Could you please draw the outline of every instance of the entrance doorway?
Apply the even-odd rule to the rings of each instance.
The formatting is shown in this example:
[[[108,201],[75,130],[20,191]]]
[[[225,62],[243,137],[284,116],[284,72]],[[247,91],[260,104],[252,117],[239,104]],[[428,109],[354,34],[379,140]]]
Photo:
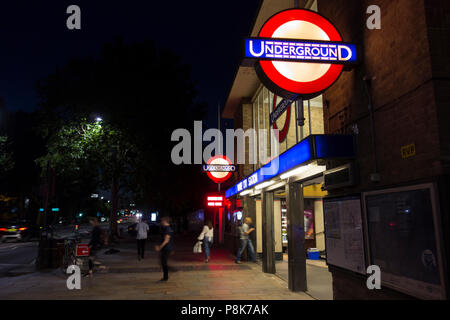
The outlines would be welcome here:
[[[326,196],[326,192],[322,191],[323,177],[309,181],[303,183],[303,197],[304,221],[305,246],[306,268],[307,293],[316,299],[327,300],[333,300],[332,281],[332,277],[326,264],[323,206],[323,197]],[[289,282],[289,270],[288,266],[289,254],[288,219],[287,215],[286,192],[285,186],[273,191],[274,197],[274,243],[276,262],[276,275]],[[299,183],[298,188],[302,187]]]

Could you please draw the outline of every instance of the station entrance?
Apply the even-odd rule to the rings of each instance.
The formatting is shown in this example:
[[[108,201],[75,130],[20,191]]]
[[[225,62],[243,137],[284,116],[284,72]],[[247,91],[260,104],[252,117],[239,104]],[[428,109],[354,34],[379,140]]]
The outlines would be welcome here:
[[[254,198],[256,203],[256,228],[257,232],[256,237],[256,248],[257,252],[271,269],[270,257],[264,254],[264,248],[272,247],[274,252],[273,270],[267,271],[274,273],[281,278],[289,282],[296,280],[288,277],[304,278],[306,287],[306,292],[317,299],[333,299],[332,288],[332,278],[326,263],[326,255],[324,225],[323,198],[327,195],[326,191],[322,191],[323,176],[303,182],[282,185],[272,190],[267,190]],[[266,215],[272,213],[273,221],[273,242],[271,246],[266,244],[268,228],[263,228],[264,220],[268,218],[263,216],[264,211]],[[288,186],[295,189],[296,198],[289,201],[297,203],[292,207],[291,220],[288,214]],[[298,231],[290,237],[289,226],[290,221],[295,225],[293,229]],[[303,245],[299,246],[298,239],[303,236]],[[293,245],[289,246],[289,241],[298,241]],[[303,252],[299,252],[299,247],[303,248]],[[294,262],[288,263],[291,258]],[[293,197],[291,190],[291,198]]]

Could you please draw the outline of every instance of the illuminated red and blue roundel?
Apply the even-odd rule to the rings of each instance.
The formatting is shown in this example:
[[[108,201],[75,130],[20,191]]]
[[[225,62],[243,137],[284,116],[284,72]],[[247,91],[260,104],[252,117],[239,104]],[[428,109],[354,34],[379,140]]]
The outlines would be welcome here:
[[[203,166],[203,171],[207,172],[207,174],[211,180],[212,180],[216,183],[221,183],[227,180],[231,177],[233,171],[235,171],[235,167],[227,156],[223,155],[218,155],[210,158],[207,162],[207,164]]]
[[[344,64],[352,64],[357,62],[356,51],[356,45],[344,43],[340,34],[331,22],[316,12],[302,9],[290,9],[275,14],[265,22],[260,31],[257,38],[246,38],[246,57],[256,59],[256,70],[260,79],[269,90],[286,99],[292,99],[296,97],[311,98],[320,94],[334,83],[342,73]]]

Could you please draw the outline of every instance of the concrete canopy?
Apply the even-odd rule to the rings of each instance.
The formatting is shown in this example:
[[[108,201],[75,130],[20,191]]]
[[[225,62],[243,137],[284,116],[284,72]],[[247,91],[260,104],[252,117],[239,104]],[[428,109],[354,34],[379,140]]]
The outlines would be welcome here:
[[[225,118],[232,119],[236,110],[241,103],[242,99],[247,98],[252,98],[255,92],[259,88],[260,82],[253,66],[243,66],[241,65],[238,70],[224,108],[222,113],[222,117]]]

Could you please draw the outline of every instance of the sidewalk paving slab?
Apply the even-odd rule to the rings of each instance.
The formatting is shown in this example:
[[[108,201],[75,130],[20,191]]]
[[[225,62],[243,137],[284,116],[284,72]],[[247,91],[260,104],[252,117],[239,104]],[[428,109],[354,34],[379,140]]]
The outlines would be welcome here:
[[[64,299],[75,300],[102,299],[113,300],[117,299],[194,300],[299,300],[312,300],[313,298],[303,292],[295,293],[288,290],[287,283],[275,275],[263,273],[259,264],[245,263],[237,266],[234,262],[234,256],[225,250],[213,246],[210,264],[204,264],[203,255],[192,253],[192,248],[195,238],[175,237],[175,252],[169,259],[169,265],[171,269],[168,282],[159,282],[162,276],[158,255],[152,248],[154,243],[149,242],[146,247],[148,251],[144,260],[138,261],[135,242],[129,239],[123,241],[115,247],[121,252],[110,255],[105,255],[102,249],[96,258],[107,268],[104,272],[95,273],[93,277],[82,277],[81,282],[81,290],[68,290],[66,286],[67,277],[60,269],[47,272],[35,272],[14,277],[0,277],[0,299],[30,299],[34,300],[47,299],[57,300]]]

